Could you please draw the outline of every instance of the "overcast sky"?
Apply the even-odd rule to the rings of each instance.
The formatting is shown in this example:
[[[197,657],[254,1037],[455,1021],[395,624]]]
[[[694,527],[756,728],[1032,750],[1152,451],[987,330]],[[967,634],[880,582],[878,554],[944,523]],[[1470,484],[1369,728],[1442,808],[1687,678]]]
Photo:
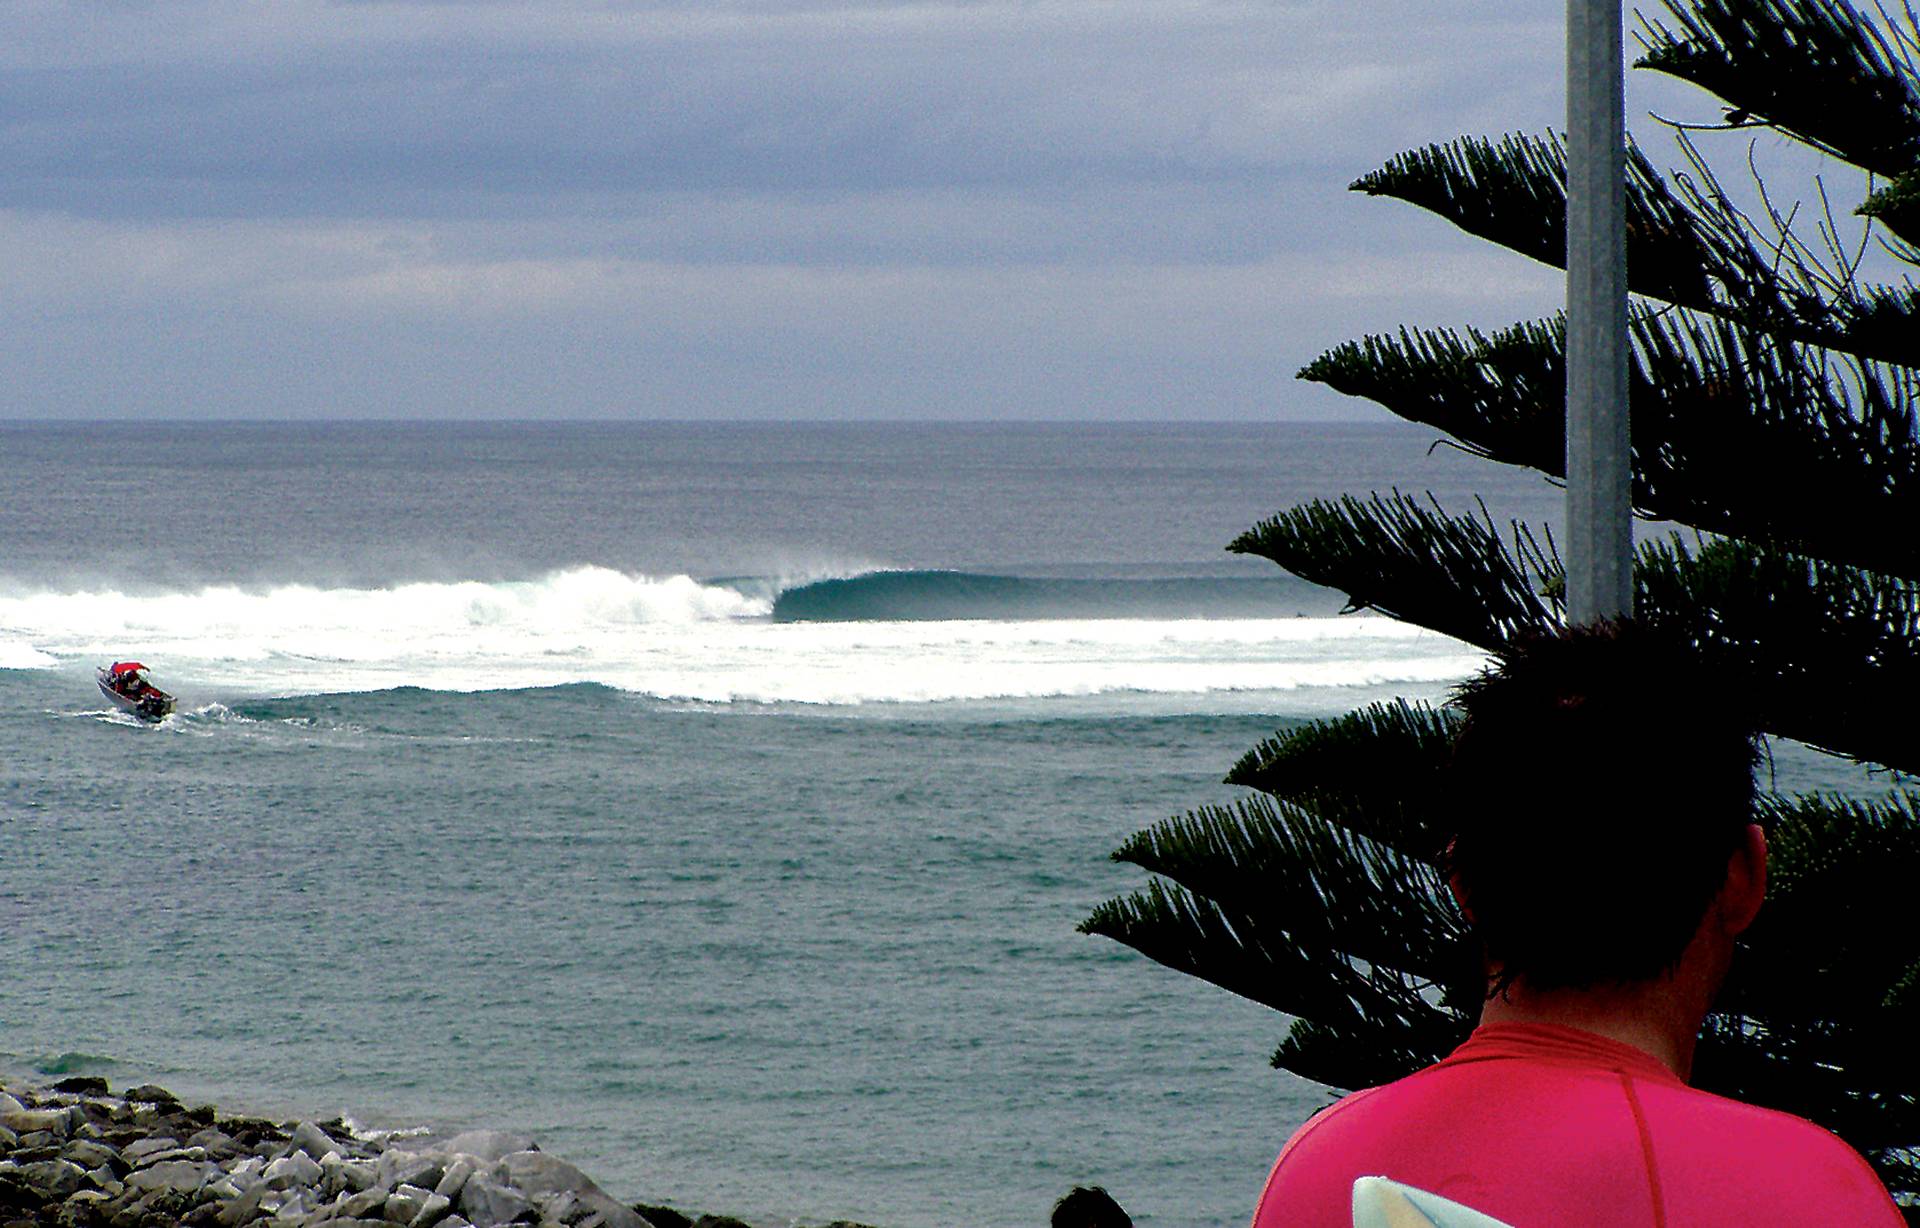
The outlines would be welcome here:
[[[1338,340],[1407,323],[1498,325],[1552,310],[1559,277],[1406,206],[1347,193],[1345,184],[1400,150],[1461,135],[1541,130],[1562,123],[1562,6],[1534,0],[1273,0],[1253,4],[1152,0],[982,0],[976,3],[335,3],[245,0],[70,3],[9,0],[0,70],[0,417],[1035,418],[1167,419],[1365,416],[1372,411],[1291,378],[1299,366]]]

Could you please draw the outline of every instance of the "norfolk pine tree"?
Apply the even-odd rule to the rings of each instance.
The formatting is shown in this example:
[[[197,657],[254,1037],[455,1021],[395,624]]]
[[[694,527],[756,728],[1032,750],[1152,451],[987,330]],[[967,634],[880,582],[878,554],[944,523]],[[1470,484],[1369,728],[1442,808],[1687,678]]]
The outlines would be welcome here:
[[[1635,563],[1635,614],[1643,624],[1686,645],[1754,710],[1764,731],[1895,772],[1920,771],[1910,706],[1920,694],[1920,451],[1913,406],[1920,387],[1920,293],[1907,273],[1885,284],[1863,278],[1855,224],[1894,262],[1920,267],[1920,45],[1909,0],[1857,10],[1841,0],[1664,0],[1665,13],[1640,23],[1641,67],[1692,82],[1725,102],[1724,127],[1760,127],[1865,172],[1866,190],[1844,231],[1822,184],[1812,191],[1811,219],[1773,205],[1737,206],[1694,140],[1681,137],[1679,172],[1663,174],[1638,147],[1628,153],[1633,498],[1638,513],[1694,529],[1643,542]],[[1338,1089],[1387,1082],[1438,1059],[1464,1038],[1478,1014],[1482,980],[1462,922],[1435,867],[1440,841],[1429,807],[1454,721],[1448,709],[1397,701],[1282,732],[1248,751],[1225,778],[1254,792],[1142,830],[1113,854],[1153,875],[1142,890],[1102,904],[1082,927],[1293,1017],[1273,1064]],[[1696,1056],[1695,1085],[1815,1119],[1864,1153],[1903,1204],[1920,1197],[1920,931],[1905,895],[1920,878],[1920,795],[1899,791],[1882,800],[1768,795],[1762,805],[1774,852],[1768,904],[1744,945]],[[1250,529],[1229,546],[1349,595],[1349,602],[1499,652],[1517,637],[1564,623],[1562,567],[1546,533],[1396,493],[1304,503]],[[1486,459],[1563,476],[1564,327],[1557,317],[1492,333],[1407,329],[1346,344],[1310,363],[1299,376],[1381,404]],[[1549,264],[1564,263],[1565,161],[1554,138],[1517,136],[1497,142],[1471,138],[1404,154],[1352,187],[1419,205],[1472,233]]]

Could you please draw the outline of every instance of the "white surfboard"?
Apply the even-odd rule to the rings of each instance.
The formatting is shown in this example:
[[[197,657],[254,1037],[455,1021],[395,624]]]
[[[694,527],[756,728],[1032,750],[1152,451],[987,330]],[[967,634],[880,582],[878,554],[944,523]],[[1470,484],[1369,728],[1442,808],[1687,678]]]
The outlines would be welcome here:
[[[1353,1188],[1353,1228],[1514,1228],[1504,1222],[1435,1194],[1396,1182],[1380,1175],[1357,1178]]]

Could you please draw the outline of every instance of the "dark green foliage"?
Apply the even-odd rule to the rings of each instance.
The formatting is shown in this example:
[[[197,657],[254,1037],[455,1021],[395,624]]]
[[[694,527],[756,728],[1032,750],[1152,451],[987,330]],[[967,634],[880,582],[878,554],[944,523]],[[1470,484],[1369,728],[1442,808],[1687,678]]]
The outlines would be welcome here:
[[[1403,199],[1446,218],[1468,232],[1497,242],[1544,263],[1563,267],[1565,248],[1565,153],[1558,141],[1512,135],[1497,143],[1471,137],[1402,154],[1350,185],[1354,191]],[[1715,256],[1711,245],[1687,207],[1637,148],[1628,163],[1628,217],[1629,269],[1640,281],[1635,287],[1673,302],[1704,307],[1713,301],[1707,267]]]
[[[1841,0],[1667,0],[1674,25],[1646,22],[1642,39],[1647,51],[1638,65],[1686,80],[1727,101],[1732,122],[1768,125],[1800,141],[1876,174],[1896,178],[1920,165],[1920,103],[1908,51]]]
[[[1920,388],[1914,368],[1872,368],[1843,380],[1821,354],[1697,314],[1640,308],[1632,316],[1633,355],[1630,373],[1635,505],[1644,514],[1920,578],[1920,537],[1860,532],[1862,523],[1920,523],[1920,444],[1914,436],[1914,402]],[[1491,334],[1402,330],[1397,338],[1370,337],[1338,347],[1301,370],[1300,377],[1384,404],[1402,418],[1443,429],[1480,456],[1558,476],[1564,475],[1564,329],[1559,318]]]
[[[1519,560],[1539,555],[1531,537],[1521,534],[1511,553],[1490,520],[1451,517],[1435,503],[1427,507],[1396,491],[1392,496],[1308,502],[1253,527],[1228,546],[1231,551],[1263,556],[1296,575],[1348,594],[1350,610],[1373,609],[1486,648],[1549,625],[1560,616],[1559,602],[1542,594],[1539,577],[1528,572]]]
[[[1757,233],[1689,145],[1690,174],[1670,181],[1660,176],[1639,148],[1631,151],[1628,167],[1626,227],[1631,288],[1637,293],[1801,344],[1831,347],[1877,361],[1920,363],[1920,290],[1864,284],[1812,265],[1783,262],[1775,249],[1780,239]],[[1564,267],[1565,161],[1559,142],[1513,135],[1497,143],[1471,137],[1405,154],[1351,185],[1367,194],[1399,198],[1428,209],[1472,233],[1554,267]],[[1899,195],[1887,196],[1884,208],[1898,212]]]
[[[1441,842],[1428,817],[1436,786],[1447,759],[1454,722],[1449,714],[1426,705],[1395,701],[1367,707],[1331,721],[1318,721],[1281,733],[1250,750],[1227,775],[1226,783],[1250,787],[1313,812],[1343,828],[1419,860],[1434,862]]]
[[[1628,226],[1633,309],[1632,434],[1635,507],[1698,531],[1644,541],[1634,562],[1637,619],[1695,654],[1766,729],[1869,764],[1920,773],[1920,742],[1905,716],[1920,683],[1920,440],[1920,287],[1866,282],[1838,235],[1823,182],[1814,243],[1766,195],[1758,220],[1734,205],[1697,146],[1682,138],[1683,171],[1665,176],[1639,148],[1629,157]],[[1467,933],[1433,862],[1445,839],[1435,807],[1453,719],[1445,710],[1397,702],[1286,730],[1247,753],[1226,780],[1259,793],[1147,828],[1114,854],[1153,875],[1144,890],[1102,905],[1084,926],[1293,1017],[1274,1064],[1338,1088],[1382,1083],[1435,1060],[1471,1027],[1482,991]],[[1920,1195],[1920,935],[1905,894],[1920,877],[1920,806],[1909,793],[1869,802],[1824,794],[1766,800],[1773,853],[1768,903],[1701,1038],[1696,1084],[1815,1119],[1858,1146],[1898,1195]],[[1765,126],[1873,174],[1858,211],[1894,258],[1920,268],[1920,44],[1911,7],[1877,7],[1871,21],[1841,0],[1662,0],[1669,17],[1642,24],[1643,66],[1702,85],[1725,101],[1727,127]],[[1230,545],[1349,595],[1349,609],[1379,611],[1499,654],[1516,639],[1561,625],[1562,571],[1550,537],[1397,493],[1304,503],[1253,527]],[[1405,329],[1339,346],[1299,373],[1446,433],[1468,452],[1558,477],[1562,472],[1564,344],[1557,318],[1490,332]],[[1564,263],[1565,163],[1557,140],[1513,135],[1497,142],[1472,137],[1404,154],[1352,186],[1414,203],[1471,232],[1546,263]]]
[[[1856,211],[1861,215],[1873,218],[1909,244],[1920,244],[1920,172],[1908,172],[1891,185],[1869,196]]]

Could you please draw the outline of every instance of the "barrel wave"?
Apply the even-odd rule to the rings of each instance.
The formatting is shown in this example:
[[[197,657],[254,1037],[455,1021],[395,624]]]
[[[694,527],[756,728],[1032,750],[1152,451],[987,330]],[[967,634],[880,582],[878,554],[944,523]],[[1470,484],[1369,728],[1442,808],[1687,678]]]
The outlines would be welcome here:
[[[785,589],[773,602],[772,617],[777,622],[919,621],[973,619],[1147,619],[1264,618],[1332,614],[1342,605],[1339,595],[1284,575],[1261,579],[1190,577],[1118,578],[1028,577],[948,571],[876,571],[851,577],[823,579]]]

